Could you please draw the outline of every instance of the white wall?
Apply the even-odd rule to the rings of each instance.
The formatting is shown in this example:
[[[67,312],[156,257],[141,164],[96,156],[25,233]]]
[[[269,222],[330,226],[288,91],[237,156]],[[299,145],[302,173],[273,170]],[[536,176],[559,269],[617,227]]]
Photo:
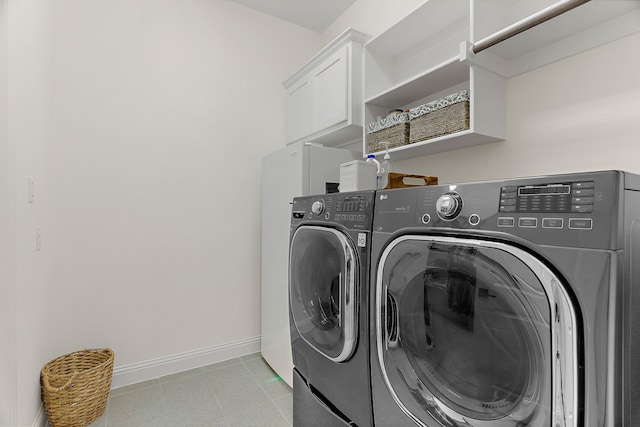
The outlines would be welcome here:
[[[2,0],[9,5],[9,103],[11,144],[18,147],[13,195],[3,190],[2,201],[17,199],[17,312],[17,425],[31,425],[39,409],[38,375],[41,366],[53,357],[79,349],[108,346],[115,350],[117,367],[260,336],[260,302],[260,172],[262,156],[283,146],[285,138],[283,81],[318,50],[320,35],[224,0],[58,0],[52,6],[48,0]],[[36,202],[26,201],[27,176],[35,178]],[[42,250],[35,250],[35,228],[42,227]],[[15,288],[2,286],[3,294]]]
[[[17,338],[15,348],[17,361],[16,378],[16,409],[17,425],[32,425],[40,399],[38,383],[40,367],[50,354],[45,341],[58,320],[46,313],[48,302],[45,293],[52,283],[46,279],[46,252],[35,252],[35,227],[43,223],[46,205],[41,197],[31,203],[27,203],[27,176],[34,176],[39,184],[39,189],[43,189],[44,152],[50,135],[48,72],[47,61],[49,53],[47,39],[49,6],[45,0],[7,1],[8,13],[8,132],[9,145],[14,152],[13,167],[15,178],[13,191],[9,192],[15,211],[15,316]]]
[[[391,2],[388,0],[358,0],[331,24],[322,34],[322,40],[325,45],[338,36],[341,32],[350,27],[374,37],[390,27],[416,8],[426,0],[404,0],[396,2]]]
[[[636,34],[513,78],[509,82],[505,141],[396,162],[396,171],[437,176],[440,183],[460,182],[555,173],[610,169],[621,169],[640,174],[640,145],[638,141],[640,133],[640,80],[640,56],[632,54],[640,45],[640,34]],[[323,40],[331,40],[339,29],[349,26],[376,36],[424,1],[396,2],[393,8],[385,8],[382,1],[359,0],[323,33]]]
[[[16,289],[15,266],[16,262],[15,245],[15,166],[15,147],[8,139],[8,74],[8,33],[7,29],[8,19],[8,9],[6,0],[0,0],[0,345],[2,349],[0,353],[0,426],[12,426],[16,425],[17,400],[16,396],[17,388],[17,353],[16,344],[17,340],[16,317]]]

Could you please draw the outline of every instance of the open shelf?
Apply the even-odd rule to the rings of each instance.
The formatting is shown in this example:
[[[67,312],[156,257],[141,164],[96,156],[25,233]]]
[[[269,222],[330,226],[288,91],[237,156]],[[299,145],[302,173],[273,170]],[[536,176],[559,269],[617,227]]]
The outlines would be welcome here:
[[[434,154],[447,151],[469,147],[481,144],[498,141],[502,139],[487,135],[484,135],[468,130],[463,131],[432,139],[399,147],[389,149],[390,155],[393,161],[398,161],[416,157]],[[382,157],[386,151],[382,150],[377,152],[371,153],[376,155],[376,157]]]
[[[409,80],[400,83],[365,100],[365,103],[372,104],[381,105],[390,107],[395,106],[402,107],[416,102],[431,95],[441,92],[443,88],[447,88],[452,87],[469,80],[469,67],[465,64],[461,62],[459,56],[455,56],[444,63],[420,74]]]
[[[640,32],[640,1],[590,1],[545,21],[548,17],[573,6],[572,0],[427,0],[398,23],[364,45],[364,119],[363,154],[368,154],[366,126],[380,116],[384,117],[393,109],[408,109],[464,89],[469,90],[469,129],[464,131],[392,149],[393,157],[399,160],[504,139],[505,128],[507,80],[514,76],[636,32]],[[526,28],[530,22],[543,22],[531,28],[477,53],[473,53],[473,45],[520,28]]]
[[[383,93],[393,92],[393,88],[397,88],[419,78],[424,83],[423,77],[433,70],[438,70],[459,56],[459,46],[462,41],[469,39],[469,25],[470,19],[468,2],[457,0],[429,0],[385,32],[365,44],[365,76],[364,99],[372,99]]]
[[[389,29],[364,45],[364,118],[363,153],[368,155],[367,133],[366,126],[380,116],[385,117],[391,110],[398,109],[407,110],[463,90],[469,91],[470,127],[466,130],[391,149],[392,157],[398,160],[440,152],[503,139],[506,96],[506,80],[494,73],[475,66],[461,56],[461,48],[470,38],[471,14],[470,1],[456,0],[427,0],[411,13]]]

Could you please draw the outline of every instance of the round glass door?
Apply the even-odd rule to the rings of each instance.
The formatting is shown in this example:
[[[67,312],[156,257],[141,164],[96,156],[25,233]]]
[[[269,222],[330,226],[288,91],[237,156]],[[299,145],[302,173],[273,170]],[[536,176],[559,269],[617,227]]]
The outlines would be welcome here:
[[[356,344],[357,318],[356,314],[357,306],[355,298],[356,286],[356,254],[348,237],[336,229],[313,226],[302,226],[296,230],[291,240],[289,270],[289,294],[291,311],[295,327],[300,335],[308,344],[333,361],[340,362],[347,360],[352,354]]]
[[[400,408],[419,425],[433,425],[474,427],[573,426],[577,415],[575,399],[577,346],[573,333],[576,321],[571,303],[560,282],[546,266],[526,252],[500,243],[429,236],[405,236],[393,241],[383,253],[378,271],[376,289],[378,355],[387,387]]]

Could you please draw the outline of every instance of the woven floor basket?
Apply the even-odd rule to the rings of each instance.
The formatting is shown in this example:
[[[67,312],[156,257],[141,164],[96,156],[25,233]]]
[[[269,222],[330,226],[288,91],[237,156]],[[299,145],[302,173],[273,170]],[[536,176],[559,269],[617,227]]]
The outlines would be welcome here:
[[[86,426],[101,416],[104,411],[110,391],[114,360],[114,352],[110,349],[87,349],[64,355],[48,362],[41,370],[41,389],[44,406],[50,422],[53,427],[82,427]]]

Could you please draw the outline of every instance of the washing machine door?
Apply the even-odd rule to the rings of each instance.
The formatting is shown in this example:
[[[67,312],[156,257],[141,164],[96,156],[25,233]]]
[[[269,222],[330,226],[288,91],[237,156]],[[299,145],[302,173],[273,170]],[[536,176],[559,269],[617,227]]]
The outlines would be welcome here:
[[[561,280],[538,259],[527,252],[503,243],[460,238],[429,236],[404,236],[392,241],[383,252],[376,277],[377,352],[383,378],[388,390],[402,410],[418,424],[424,426],[515,427],[519,426],[552,427],[578,426],[578,353],[576,312]]]
[[[356,254],[350,239],[340,231],[333,228],[314,226],[301,226],[295,232],[291,240],[289,268],[289,288],[290,308],[295,328],[303,339],[318,352],[335,362],[342,362],[348,360],[354,352],[357,336],[357,317],[356,284],[358,269]]]

